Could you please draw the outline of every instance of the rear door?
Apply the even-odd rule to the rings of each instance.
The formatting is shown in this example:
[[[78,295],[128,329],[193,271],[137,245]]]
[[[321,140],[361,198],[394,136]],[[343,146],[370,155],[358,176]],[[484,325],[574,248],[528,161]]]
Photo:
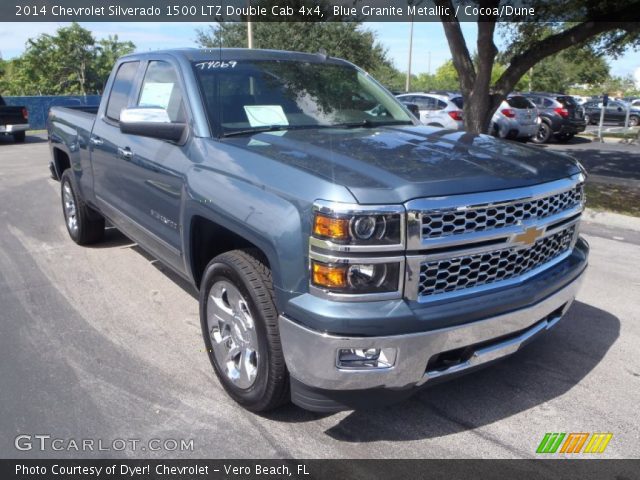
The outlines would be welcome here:
[[[138,72],[141,66],[141,61],[122,62],[117,68],[105,106],[101,108],[96,118],[89,142],[90,146],[95,198],[96,203],[115,221],[119,223],[125,222],[127,206],[122,194],[121,172],[123,161],[118,149],[124,142],[119,126],[120,111],[131,104],[135,83],[139,79]]]

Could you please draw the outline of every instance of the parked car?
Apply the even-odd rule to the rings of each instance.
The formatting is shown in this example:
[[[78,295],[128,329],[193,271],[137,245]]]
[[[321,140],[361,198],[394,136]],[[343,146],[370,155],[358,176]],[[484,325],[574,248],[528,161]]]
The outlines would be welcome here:
[[[516,139],[527,141],[537,134],[540,126],[540,120],[536,106],[530,100],[523,96],[519,95],[512,95],[502,102],[500,106],[496,111],[492,118],[491,134],[499,138]]]
[[[583,107],[579,106],[572,96],[562,94],[540,93],[531,92],[522,95],[531,100],[536,105],[541,121],[538,133],[531,140],[536,143],[546,143],[553,137],[560,142],[566,142],[570,140],[577,134],[585,130],[586,126]]]
[[[426,125],[456,130],[463,130],[464,128],[462,107],[463,109],[463,99],[461,95],[456,93],[418,93],[399,94],[397,98],[403,102],[416,104],[420,112],[419,120]]]
[[[632,102],[630,105],[621,101],[610,100],[604,110],[604,122],[626,123],[627,109],[629,109],[629,126],[636,126],[640,124],[640,106],[634,106]],[[598,124],[601,116],[602,101],[591,101],[584,104],[585,114],[585,119],[588,124]]]
[[[322,55],[249,49],[185,49],[127,55],[116,62],[96,114],[60,107],[51,108],[47,124],[54,171],[60,178],[63,221],[72,240],[82,245],[101,241],[107,220],[199,290],[200,316],[206,351],[219,380],[229,395],[247,409],[265,412],[291,400],[305,409],[322,411],[378,405],[408,397],[419,388],[473,370],[511,354],[558,323],[574,299],[587,264],[588,245],[579,235],[585,177],[581,166],[571,157],[467,132],[438,130],[421,125],[396,98],[351,63]],[[541,368],[556,368],[540,357]],[[148,329],[156,328],[150,315]]]
[[[26,132],[29,128],[28,117],[28,112],[25,106],[7,106],[5,101],[0,95],[0,135],[11,135],[16,143],[25,142]]]

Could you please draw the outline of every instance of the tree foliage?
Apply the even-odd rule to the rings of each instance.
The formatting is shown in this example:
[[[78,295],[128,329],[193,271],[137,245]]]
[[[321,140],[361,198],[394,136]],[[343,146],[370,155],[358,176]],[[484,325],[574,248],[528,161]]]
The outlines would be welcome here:
[[[6,63],[4,74],[0,81],[0,86],[5,94],[20,95],[50,95],[73,94],[87,95],[93,93],[100,93],[115,61],[121,55],[132,52],[136,46],[131,42],[119,42],[117,35],[96,41],[90,31],[73,22],[69,27],[59,28],[54,35],[44,34],[27,41],[26,50],[21,56]]]
[[[628,48],[640,47],[639,0],[568,0],[561,2],[550,2],[546,0],[530,0],[527,5],[535,8],[537,22],[524,22],[505,24],[503,33],[509,42],[503,57],[506,67],[497,79],[492,79],[494,65],[498,52],[494,40],[498,16],[485,16],[482,22],[478,22],[477,50],[477,62],[473,60],[457,19],[453,14],[440,16],[451,51],[454,65],[460,79],[460,88],[465,98],[465,121],[467,130],[477,133],[487,132],[491,117],[505,96],[511,92],[530,69],[545,59],[570,48],[581,48],[589,44],[595,54],[619,55]],[[486,8],[497,8],[501,0],[475,0],[476,5]],[[455,11],[452,0],[435,0],[437,5]]]

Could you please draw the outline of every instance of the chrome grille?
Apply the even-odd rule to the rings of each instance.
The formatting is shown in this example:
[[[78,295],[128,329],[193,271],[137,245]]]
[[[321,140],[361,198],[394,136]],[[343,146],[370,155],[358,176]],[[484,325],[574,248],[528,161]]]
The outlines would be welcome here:
[[[524,248],[511,247],[479,254],[462,256],[441,260],[426,262],[421,264],[420,269],[418,288],[418,293],[421,297],[455,291],[503,281],[520,276],[532,271],[559,256],[570,248],[575,231],[575,225],[538,240],[531,246]]]
[[[439,238],[455,235],[483,231],[515,225],[530,219],[542,219],[581,204],[583,197],[583,183],[563,192],[536,199],[516,200],[499,204],[465,208],[423,212],[421,222],[422,239]]]

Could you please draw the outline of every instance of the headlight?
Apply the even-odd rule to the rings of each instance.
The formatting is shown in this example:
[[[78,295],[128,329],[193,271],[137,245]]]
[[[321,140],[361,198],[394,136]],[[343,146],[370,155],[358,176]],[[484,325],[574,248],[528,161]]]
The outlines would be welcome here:
[[[403,206],[373,206],[327,202],[319,200],[314,203],[309,250],[310,293],[337,301],[353,301],[395,299],[402,297],[404,278],[405,250],[405,210]]]
[[[327,207],[319,203],[315,207],[312,230],[312,237],[322,242],[330,242],[325,247],[331,249],[333,244],[339,250],[383,251],[404,248],[404,209],[398,206],[380,207],[368,207],[358,206],[357,210],[349,210],[346,206],[342,208],[337,203]],[[340,246],[351,246],[355,248],[339,249]],[[375,248],[366,248],[368,245]],[[317,242],[313,243],[322,246]]]
[[[394,293],[399,291],[400,285],[401,262],[375,263],[355,263],[351,264],[327,263],[316,260],[311,260],[311,281],[313,286],[333,293],[354,294]]]

